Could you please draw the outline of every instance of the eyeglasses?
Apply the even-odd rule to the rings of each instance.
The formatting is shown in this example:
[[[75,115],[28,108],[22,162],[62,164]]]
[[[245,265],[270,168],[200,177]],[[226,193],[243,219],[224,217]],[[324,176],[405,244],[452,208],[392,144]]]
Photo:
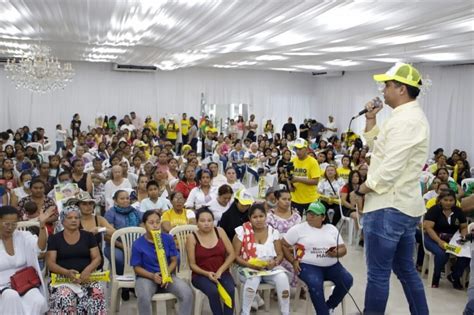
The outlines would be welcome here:
[[[17,222],[1,222],[1,223],[4,228],[15,229],[16,229],[16,228],[18,224]]]

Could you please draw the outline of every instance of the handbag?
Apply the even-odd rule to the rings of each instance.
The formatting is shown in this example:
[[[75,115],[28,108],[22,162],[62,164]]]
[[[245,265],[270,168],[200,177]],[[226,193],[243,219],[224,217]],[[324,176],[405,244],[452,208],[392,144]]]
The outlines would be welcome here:
[[[30,289],[37,288],[41,286],[41,281],[37,273],[35,268],[30,266],[31,267],[26,267],[18,271],[10,277],[10,282],[11,288],[18,292],[19,295],[22,296],[27,293]]]

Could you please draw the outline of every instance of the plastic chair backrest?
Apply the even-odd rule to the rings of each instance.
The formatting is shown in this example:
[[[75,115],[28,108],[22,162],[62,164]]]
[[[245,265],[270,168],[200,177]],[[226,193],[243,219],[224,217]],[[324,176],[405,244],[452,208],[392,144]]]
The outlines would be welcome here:
[[[17,225],[17,230],[23,231],[27,231],[29,227],[40,227],[40,223],[39,222],[31,221],[19,221]]]
[[[179,265],[177,271],[181,273],[190,270],[190,268],[187,256],[186,246],[186,242],[187,236],[193,232],[196,232],[198,229],[196,225],[179,225],[170,230],[170,234],[174,236],[175,240],[180,251],[180,258]]]
[[[146,230],[141,227],[127,227],[115,231],[111,238],[111,264],[112,268],[111,271],[113,276],[117,275],[116,271],[115,252],[116,248],[114,243],[118,240],[122,241],[121,242],[123,247],[124,259],[124,275],[130,274],[134,274],[133,268],[130,266],[131,253],[133,242],[143,235],[145,234]]]

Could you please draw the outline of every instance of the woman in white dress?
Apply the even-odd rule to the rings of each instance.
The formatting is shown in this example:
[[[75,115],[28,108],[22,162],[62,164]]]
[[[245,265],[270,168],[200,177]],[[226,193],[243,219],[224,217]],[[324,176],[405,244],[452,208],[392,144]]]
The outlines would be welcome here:
[[[20,231],[16,230],[17,225],[19,218],[19,213],[14,207],[8,206],[0,207],[0,293],[0,315],[31,315],[44,314],[48,309],[45,287],[42,278],[41,272],[38,261],[38,254],[46,249],[47,233],[45,226],[47,219],[54,215],[53,209],[49,209],[41,213],[38,218],[40,225],[39,238],[27,231]],[[21,296],[9,286],[11,276],[21,269],[29,266],[34,267],[41,281],[41,287],[30,289],[25,295]]]

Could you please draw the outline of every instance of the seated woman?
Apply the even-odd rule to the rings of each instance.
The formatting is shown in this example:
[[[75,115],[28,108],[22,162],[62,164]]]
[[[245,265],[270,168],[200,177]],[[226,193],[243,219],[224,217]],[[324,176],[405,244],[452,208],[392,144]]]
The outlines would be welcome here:
[[[235,168],[230,166],[230,167],[227,168],[225,172],[225,176],[227,180],[227,184],[231,187],[235,194],[238,190],[245,189],[245,186],[238,180],[237,176],[237,172]]]
[[[216,228],[214,224],[214,216],[211,210],[207,207],[203,207],[197,211],[196,215],[198,231],[187,237],[186,246],[190,267],[192,271],[192,284],[206,295],[209,299],[211,309],[214,315],[226,314],[230,315],[233,314],[233,309],[221,304],[220,296],[217,290],[217,283],[220,282],[233,300],[235,285],[232,277],[228,269],[236,257],[231,242],[222,228]]]
[[[340,189],[340,194],[342,209],[344,216],[354,219],[357,223],[356,205],[360,212],[362,210],[362,203],[357,204],[357,200],[352,200],[350,197],[351,192],[357,189],[361,183],[359,171],[351,171],[349,175],[349,182]],[[340,211],[336,211],[332,224],[336,225],[340,218]],[[356,229],[360,228],[356,223]]]
[[[283,235],[292,227],[301,222],[301,217],[296,210],[291,208],[291,195],[289,191],[285,190],[279,190],[273,193],[277,201],[274,209],[271,209],[267,217],[267,224],[275,229],[282,235]],[[293,269],[292,265],[288,261],[284,260],[281,264],[290,274],[290,284],[292,288],[295,288],[297,284],[297,276]]]
[[[339,193],[341,189],[345,184],[345,181],[338,175],[336,167],[333,165],[327,165],[327,166],[324,172],[324,177],[319,181],[318,186],[318,192],[320,195],[320,200],[325,206],[328,209],[332,208],[336,214],[334,217],[339,221],[340,217],[339,200]],[[338,224],[334,220],[333,218],[333,224]]]
[[[227,183],[227,179],[224,175],[219,173],[219,167],[217,163],[215,162],[209,162],[207,166],[209,170],[210,170],[212,174],[212,178],[211,185],[216,189],[217,189],[221,186]]]
[[[185,207],[188,209],[198,209],[215,199],[215,191],[211,184],[212,175],[211,171],[206,169],[202,169],[198,171],[197,176],[198,186],[192,189],[185,203]]]
[[[337,228],[330,224],[324,224],[326,217],[326,209],[322,203],[318,202],[313,202],[308,208],[306,212],[306,219],[307,221],[294,226],[283,236],[283,249],[285,253],[285,257],[292,265],[301,280],[307,285],[313,305],[318,315],[327,315],[338,306],[353,284],[353,278],[349,272],[339,263],[338,258],[346,255],[347,251],[342,238],[339,234]],[[332,294],[326,302],[324,295],[324,281],[331,281],[336,285]],[[296,247],[296,258],[290,249],[291,245]]]
[[[350,156],[346,155],[344,155],[341,160],[341,166],[337,168],[337,172],[340,177],[347,183],[349,180],[349,175],[352,169],[351,168],[351,160]]]
[[[189,194],[190,194],[191,190],[197,186],[197,184],[195,180],[195,168],[191,165],[188,164],[184,169],[184,178],[176,184],[175,191],[177,192],[181,192],[181,193],[184,198],[188,198]]]
[[[45,226],[48,218],[54,215],[52,209],[42,212],[39,217],[40,228],[39,237],[35,236],[27,231],[20,231],[16,230],[19,214],[15,208],[10,206],[4,206],[0,208],[0,314],[5,315],[20,314],[18,315],[44,314],[48,309],[45,289],[41,274],[41,270],[37,258],[41,251],[46,250],[47,236],[47,232]],[[10,288],[10,277],[25,267],[34,267],[41,281],[41,286],[28,291],[25,295],[21,296],[14,290]]]
[[[457,199],[461,199],[463,197],[464,193],[462,189],[459,184],[457,184],[453,178],[449,176],[449,172],[447,168],[443,167],[436,169],[435,176],[440,179],[442,183],[447,183],[450,189],[454,191]]]
[[[218,188],[217,193],[217,198],[212,199],[207,205],[213,214],[214,218],[214,224],[217,225],[221,218],[223,213],[227,211],[230,207],[232,203],[233,195],[233,190],[229,185],[225,184]]]
[[[425,230],[425,236],[424,240],[426,249],[434,254],[435,267],[432,282],[432,288],[438,288],[441,272],[449,258],[449,253],[446,253],[445,247],[450,241],[454,234],[459,231],[462,237],[465,237],[467,233],[467,220],[462,210],[455,205],[456,200],[455,193],[451,190],[439,194],[438,198],[438,204],[429,209],[424,218],[423,226]],[[460,282],[460,278],[465,270],[469,265],[471,259],[464,257],[457,257],[456,262],[451,273],[447,277],[455,289],[463,290],[463,287]]]
[[[137,296],[138,312],[141,315],[152,315],[152,298],[155,293],[172,293],[178,298],[179,304],[179,315],[191,315],[193,310],[193,293],[191,287],[183,280],[175,276],[173,273],[177,265],[178,253],[172,236],[165,233],[161,233],[162,244],[164,249],[169,272],[172,278],[172,282],[168,283],[162,283],[162,271],[159,264],[155,247],[153,240],[152,231],[160,230],[160,214],[153,210],[149,210],[143,214],[142,221],[146,230],[146,234],[137,239],[133,244],[130,264],[133,266],[136,276],[136,280],[135,291]]]
[[[131,206],[128,192],[123,190],[117,190],[113,196],[114,203],[115,205],[107,211],[104,216],[107,221],[117,230],[122,228],[139,226],[141,221],[142,213]],[[118,242],[116,243],[115,258],[117,271],[117,274],[122,275],[124,270],[124,254],[122,250],[122,244]],[[105,257],[111,261],[111,252],[110,239],[108,239],[104,251]],[[122,299],[125,301],[129,299],[129,289],[122,289]]]
[[[54,230],[54,225],[58,218],[58,214],[56,205],[55,201],[51,198],[45,195],[45,183],[40,179],[36,178],[31,181],[30,185],[31,195],[28,196],[21,199],[18,204],[18,209],[22,220],[28,220],[28,215],[25,208],[25,204],[29,202],[34,202],[37,207],[38,213],[42,213],[49,209],[53,209],[55,214],[49,217],[46,225],[49,235],[53,234]]]
[[[98,269],[102,269],[103,261],[102,245],[105,240],[105,238],[110,239],[115,231],[115,228],[103,217],[99,214],[94,214],[94,208],[97,202],[87,192],[83,192],[76,198],[79,198],[75,202],[79,208],[81,215],[80,224],[80,228],[93,234],[97,242],[98,247],[101,255],[102,261]]]
[[[184,202],[185,200],[181,192],[173,192],[170,197],[173,208],[162,213],[161,224],[162,229],[167,233],[176,226],[181,225],[192,224],[196,224],[195,213],[191,210],[184,208]]]
[[[239,266],[239,276],[243,285],[242,310],[242,314],[246,315],[250,314],[251,307],[257,291],[260,282],[268,282],[275,285],[280,306],[280,310],[283,315],[290,314],[289,305],[290,294],[289,289],[289,281],[284,268],[279,266],[283,259],[283,254],[280,239],[280,233],[266,223],[266,213],[263,204],[253,204],[248,211],[249,221],[240,226],[235,229],[235,235],[233,239],[234,250],[237,256],[236,261]],[[272,274],[261,276],[257,275],[247,276],[262,270],[267,270]],[[253,264],[253,259],[258,259],[267,262],[265,267]]]
[[[132,188],[131,184],[128,179],[123,177],[123,171],[121,165],[114,165],[111,169],[111,179],[106,182],[104,186],[104,194],[106,205],[106,210],[114,205],[110,200],[113,199],[114,194],[119,190],[128,189]]]
[[[47,266],[50,272],[67,277],[73,282],[64,284],[51,285],[49,300],[50,314],[106,314],[106,303],[104,293],[101,284],[97,282],[92,282],[88,280],[89,276],[94,272],[101,263],[101,258],[98,246],[93,234],[80,229],[80,208],[74,205],[64,207],[61,212],[60,217],[64,230],[53,235],[48,239],[48,249],[46,257]]]

